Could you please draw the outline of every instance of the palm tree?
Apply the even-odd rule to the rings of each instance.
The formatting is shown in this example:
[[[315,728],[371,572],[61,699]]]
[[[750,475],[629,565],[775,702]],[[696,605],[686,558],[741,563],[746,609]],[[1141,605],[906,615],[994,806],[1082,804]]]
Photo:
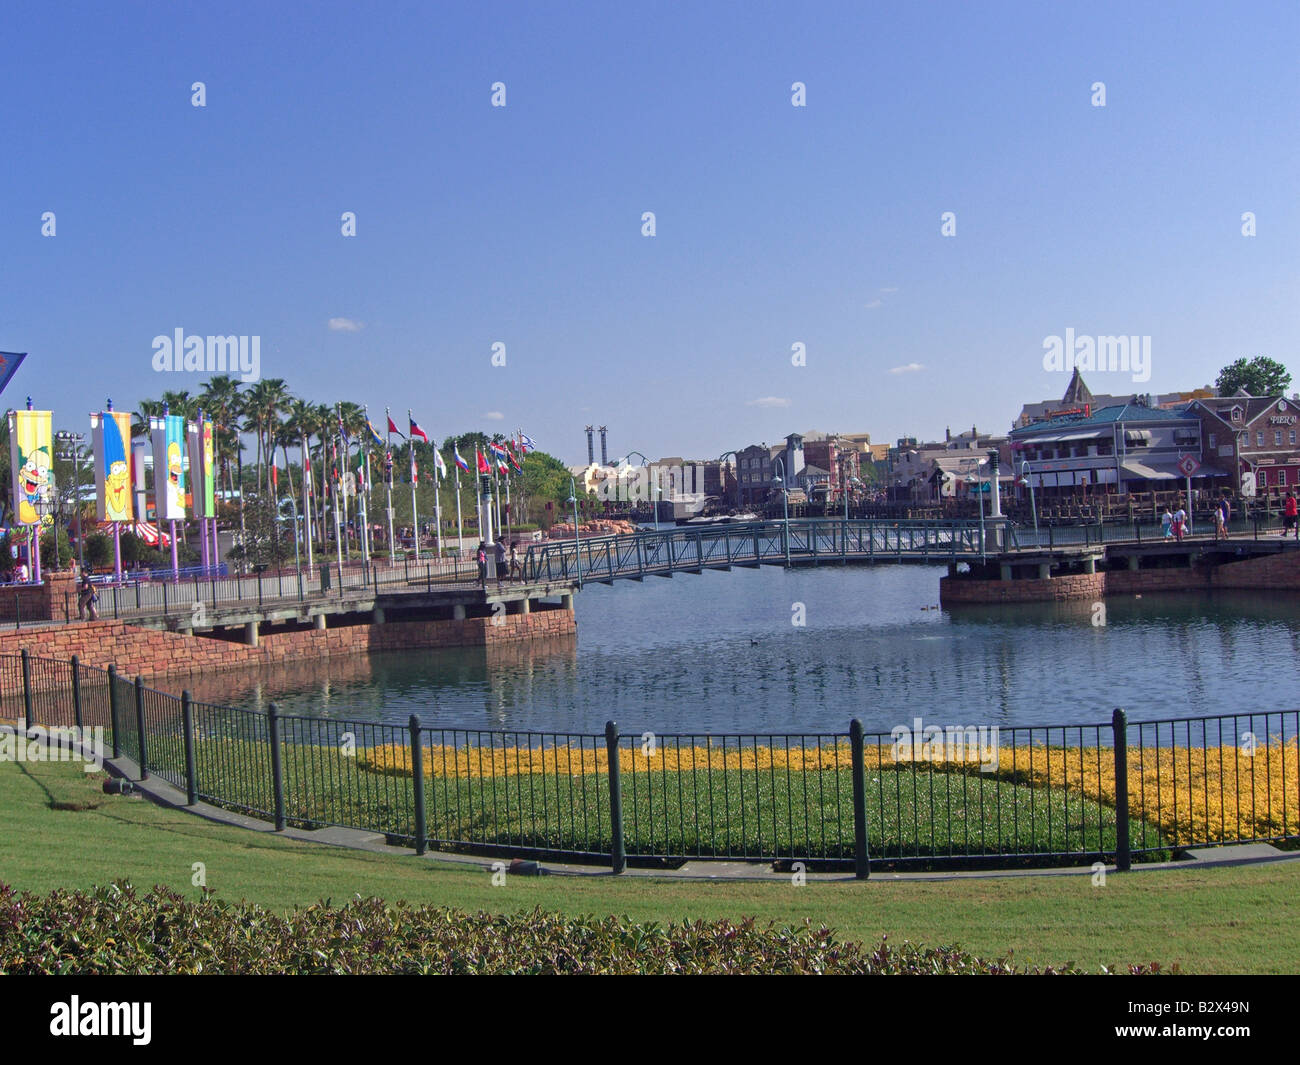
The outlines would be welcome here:
[[[179,391],[167,391],[163,393],[160,406],[166,409],[170,414],[180,416],[188,421],[196,418],[200,404],[198,397],[191,397],[187,389]]]
[[[284,379],[264,378],[256,382],[246,395],[245,428],[251,428],[256,432],[257,450],[257,482],[259,493],[264,490],[263,476],[265,472],[265,490],[269,492],[271,480],[269,466],[263,463],[262,456],[266,454],[270,463],[274,462],[274,444],[279,424],[280,411],[289,406],[290,398]]]
[[[218,375],[209,380],[197,400],[196,409],[200,409],[214,421],[214,445],[219,465],[225,475],[228,492],[234,492],[230,459],[240,446],[238,428],[242,407],[241,381],[229,375]]]

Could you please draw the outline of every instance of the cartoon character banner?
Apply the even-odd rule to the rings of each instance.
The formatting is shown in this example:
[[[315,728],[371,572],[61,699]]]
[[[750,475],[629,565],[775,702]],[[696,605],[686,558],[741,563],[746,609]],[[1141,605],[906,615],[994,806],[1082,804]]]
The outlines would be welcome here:
[[[214,426],[212,420],[205,420],[202,424],[201,431],[203,458],[203,494],[205,511],[209,517],[216,517],[215,498],[215,475]]]
[[[200,518],[216,517],[213,424],[209,419],[200,423],[190,423],[188,430],[188,445],[193,516]]]
[[[182,459],[185,431],[185,421],[180,415],[150,418],[153,450],[155,504],[158,517],[162,520],[185,520],[185,481]]]
[[[52,414],[48,411],[11,411],[9,417],[12,483],[15,517],[17,524],[32,525],[40,524],[51,515],[55,500],[52,441]]]
[[[129,522],[134,520],[130,473],[130,414],[126,412],[101,412],[90,416],[95,458],[95,470],[97,501],[97,516],[100,521]]]

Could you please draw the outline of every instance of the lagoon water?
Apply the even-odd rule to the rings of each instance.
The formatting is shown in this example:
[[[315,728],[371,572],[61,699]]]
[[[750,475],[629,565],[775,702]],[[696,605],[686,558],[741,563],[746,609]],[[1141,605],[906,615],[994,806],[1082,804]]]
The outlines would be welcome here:
[[[262,709],[273,699],[284,713],[402,723],[414,712],[426,726],[598,733],[613,718],[624,732],[842,732],[856,715],[871,733],[914,719],[1004,726],[1105,722],[1118,705],[1134,720],[1300,707],[1300,609],[1291,593],[1182,593],[1107,600],[1103,625],[1092,603],[937,610],[940,566],[839,567],[812,569],[744,569],[587,587],[577,598],[578,638],[555,645],[518,645],[503,650],[472,648],[339,659],[244,675],[221,675],[195,687],[196,698]]]

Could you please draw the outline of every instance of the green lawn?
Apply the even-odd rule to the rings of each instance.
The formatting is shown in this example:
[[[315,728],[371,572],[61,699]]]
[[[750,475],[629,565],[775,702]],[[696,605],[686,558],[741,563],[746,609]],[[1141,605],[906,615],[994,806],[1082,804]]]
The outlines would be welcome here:
[[[122,878],[144,887],[161,884],[193,897],[193,863],[204,863],[208,886],[223,896],[283,909],[328,898],[337,902],[356,894],[506,912],[537,906],[572,913],[621,913],[642,921],[755,915],[762,921],[828,923],[846,937],[873,942],[882,934],[932,945],[959,944],[981,955],[996,956],[1010,949],[1024,963],[1050,964],[1072,961],[1088,968],[1154,961],[1196,972],[1296,972],[1300,967],[1300,862],[1224,870],[1145,872],[1109,876],[1105,887],[1094,887],[1087,872],[1072,877],[1005,877],[926,882],[873,879],[866,883],[711,883],[642,878],[511,877],[502,888],[492,886],[490,870],[443,866],[417,858],[368,855],[211,824],[186,813],[101,793],[101,778],[67,765],[0,763],[0,809],[5,812],[0,841],[0,880],[28,890],[91,886]]]

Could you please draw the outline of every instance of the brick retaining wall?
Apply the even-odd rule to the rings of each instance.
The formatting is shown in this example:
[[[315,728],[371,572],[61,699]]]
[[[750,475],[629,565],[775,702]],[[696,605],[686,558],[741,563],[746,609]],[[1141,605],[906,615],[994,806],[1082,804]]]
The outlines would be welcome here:
[[[1137,570],[1114,570],[1089,574],[1068,575],[1054,578],[1006,581],[943,577],[940,581],[940,602],[944,604],[1038,602],[1077,599],[1100,599],[1110,595],[1140,594],[1147,592],[1228,589],[1300,590],[1300,551],[1288,550],[1283,552],[1215,566],[1205,565]]]
[[[0,632],[0,653],[15,653],[25,648],[33,655],[67,660],[76,654],[84,664],[104,668],[113,663],[123,674],[149,677],[182,676],[362,653],[464,646],[494,646],[535,639],[571,636],[577,631],[574,614],[565,608],[539,609],[535,604],[532,613],[456,620],[397,621],[381,624],[367,624],[321,630],[305,629],[260,635],[258,647],[227,640],[137,627],[122,621],[75,622],[69,625]]]

